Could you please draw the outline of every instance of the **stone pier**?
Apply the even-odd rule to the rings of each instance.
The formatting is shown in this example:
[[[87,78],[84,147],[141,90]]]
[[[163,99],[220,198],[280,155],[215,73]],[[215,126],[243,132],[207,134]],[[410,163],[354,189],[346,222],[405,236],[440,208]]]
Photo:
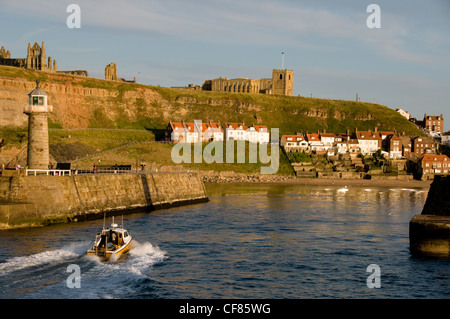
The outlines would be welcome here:
[[[414,216],[410,222],[409,234],[410,236],[410,250],[412,255],[417,257],[426,256],[445,258],[450,258],[450,176],[435,176],[434,180],[430,187],[429,193],[421,215]]]
[[[110,216],[140,211],[146,212],[178,206],[204,202],[208,201],[205,187],[198,173],[193,172],[147,173],[138,174],[100,174],[61,176],[42,175],[34,176],[0,176],[0,229],[28,227],[87,220],[102,218],[106,212]]]

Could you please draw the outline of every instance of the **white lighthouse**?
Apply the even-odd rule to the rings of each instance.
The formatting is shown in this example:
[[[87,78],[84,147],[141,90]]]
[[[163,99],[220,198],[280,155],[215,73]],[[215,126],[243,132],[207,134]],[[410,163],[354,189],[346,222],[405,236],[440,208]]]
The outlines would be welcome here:
[[[36,82],[36,87],[33,91],[29,93],[29,104],[24,107],[24,113],[29,116],[28,123],[28,145],[27,164],[29,169],[48,169],[49,161],[49,146],[48,123],[48,113],[53,111],[53,107],[47,104],[47,94],[39,88],[39,79]]]

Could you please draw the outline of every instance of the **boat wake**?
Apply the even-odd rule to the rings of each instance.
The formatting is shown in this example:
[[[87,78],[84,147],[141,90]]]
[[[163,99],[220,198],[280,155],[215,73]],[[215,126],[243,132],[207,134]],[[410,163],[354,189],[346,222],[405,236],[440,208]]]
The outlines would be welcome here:
[[[17,271],[24,271],[29,268],[42,267],[46,265],[53,265],[70,261],[72,261],[84,255],[86,250],[89,245],[89,242],[82,242],[84,243],[71,244],[56,250],[51,250],[27,256],[23,256],[11,258],[0,264],[0,276],[4,276]]]
[[[46,251],[32,255],[12,258],[0,264],[0,286],[5,287],[5,291],[9,291],[9,295],[3,295],[0,291],[0,298],[14,298],[18,296],[26,298],[52,298],[56,296],[63,298],[130,298],[134,289],[140,281],[149,279],[153,266],[163,261],[168,257],[166,252],[148,242],[142,244],[134,240],[133,244],[124,260],[111,260],[104,262],[99,257],[85,255],[91,243],[87,242],[68,245],[56,250]],[[68,265],[77,265],[80,273],[80,288],[71,288],[68,282],[73,274]]]

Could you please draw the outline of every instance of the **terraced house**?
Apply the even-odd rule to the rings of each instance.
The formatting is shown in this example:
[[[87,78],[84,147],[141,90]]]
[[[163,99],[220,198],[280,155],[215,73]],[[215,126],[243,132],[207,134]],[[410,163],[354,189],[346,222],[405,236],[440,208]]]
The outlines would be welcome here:
[[[369,155],[373,154],[378,151],[381,147],[381,145],[382,141],[381,136],[378,132],[366,131],[357,131],[356,134],[356,138],[357,138],[361,153],[364,155]]]
[[[261,125],[257,125],[247,126],[243,123],[233,123],[225,122],[224,127],[218,122],[203,122],[199,120],[195,120],[194,122],[174,122],[170,121],[165,130],[165,140],[168,141],[189,143],[200,142],[240,140],[255,143],[262,143],[266,144],[270,142],[270,134],[267,126]]]
[[[170,121],[165,131],[165,140],[168,141],[190,143],[198,142],[199,141],[203,142],[216,141],[224,141],[224,134],[220,122],[216,123],[211,121],[209,122],[196,121],[192,122],[174,122]]]
[[[270,134],[267,126],[261,125],[257,125],[247,126],[243,123],[235,123],[225,122],[225,140],[229,141],[232,140],[242,140],[247,141],[253,143],[259,143],[266,144],[270,142]]]
[[[283,135],[281,138],[280,142],[280,146],[283,147],[286,153],[295,152],[305,152],[309,151],[309,145],[305,138],[306,137],[302,134],[298,134],[294,135]]]
[[[445,155],[429,154],[425,154],[421,156],[419,163],[419,172],[425,175],[432,174],[450,174],[450,158]]]
[[[374,130],[358,131],[356,128],[355,133],[351,134],[348,129],[346,133],[329,133],[323,132],[289,135],[283,135],[280,142],[286,153],[293,152],[305,152],[319,154],[337,155],[352,154],[373,155],[380,151],[383,157],[390,159],[411,159],[411,157],[417,159],[424,154],[436,154],[439,144],[431,137],[411,137],[404,134],[398,134],[395,132]]]

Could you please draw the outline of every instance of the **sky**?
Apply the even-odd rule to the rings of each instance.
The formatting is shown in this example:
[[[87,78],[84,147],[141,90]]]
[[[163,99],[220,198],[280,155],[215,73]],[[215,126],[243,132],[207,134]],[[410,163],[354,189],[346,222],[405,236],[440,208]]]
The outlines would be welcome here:
[[[104,78],[104,67],[111,62],[116,62],[118,76],[129,80],[135,77],[138,83],[168,87],[192,84],[202,85],[205,80],[220,77],[270,78],[274,69],[281,69],[284,55],[284,68],[294,70],[294,95],[332,99],[355,100],[358,93],[359,100],[404,109],[420,120],[425,114],[444,116],[446,132],[450,129],[450,0],[341,0],[129,0],[125,1],[113,0],[0,0],[0,45],[11,52],[13,58],[26,58],[28,42],[45,42],[46,54],[57,60],[59,70],[87,69],[90,76]],[[80,7],[80,28],[68,28],[67,21],[73,12],[66,9],[72,3]],[[373,11],[367,12],[369,4],[379,5],[379,28],[369,28],[367,20],[373,21]]]

